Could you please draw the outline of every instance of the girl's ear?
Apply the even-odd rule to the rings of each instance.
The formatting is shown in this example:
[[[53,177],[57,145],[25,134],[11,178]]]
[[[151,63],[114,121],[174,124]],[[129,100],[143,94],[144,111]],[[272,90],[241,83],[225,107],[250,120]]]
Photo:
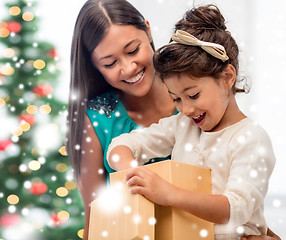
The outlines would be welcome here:
[[[224,69],[222,73],[223,77],[223,82],[225,87],[226,86],[229,90],[232,89],[233,85],[235,84],[236,76],[236,71],[234,67],[232,66],[234,65],[228,64],[226,68]]]
[[[153,41],[151,34],[151,30],[149,21],[145,19],[146,20],[144,20],[147,27],[147,34],[150,42],[154,42]]]

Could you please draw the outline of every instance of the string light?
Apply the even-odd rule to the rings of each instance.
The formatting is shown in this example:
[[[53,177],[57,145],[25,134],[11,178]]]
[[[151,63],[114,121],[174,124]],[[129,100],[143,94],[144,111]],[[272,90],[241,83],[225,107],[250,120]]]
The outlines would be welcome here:
[[[42,105],[39,110],[40,110],[41,113],[45,114],[49,114],[51,111],[51,107],[48,105]]]
[[[14,49],[10,48],[8,48],[4,50],[4,57],[8,58],[12,58],[15,54],[15,53]]]
[[[43,69],[46,65],[45,61],[44,61],[40,59],[39,59],[35,61],[34,62],[33,64],[34,68],[35,68],[39,70]]]
[[[81,238],[83,238],[84,233],[84,229],[80,229],[77,233],[77,235]]]
[[[21,9],[17,6],[13,6],[11,7],[10,7],[9,11],[10,15],[15,16],[19,15],[21,13]]]
[[[6,103],[4,99],[2,98],[0,98],[0,107],[4,107]],[[63,154],[62,153],[62,155],[63,155]]]
[[[23,13],[22,17],[24,21],[32,21],[34,18],[34,14],[30,12],[27,12]]]
[[[0,25],[0,37],[5,38],[9,36],[10,32],[7,28],[8,26],[9,25],[5,22],[1,22]]]
[[[66,146],[63,146],[59,149],[60,154],[64,156],[68,156],[67,151],[66,151]],[[0,106],[1,106],[1,101],[0,101]],[[1,100],[1,99],[0,99]]]
[[[32,115],[37,113],[38,109],[38,107],[34,105],[29,105],[26,109],[27,113],[32,114]]]
[[[70,214],[66,211],[61,211],[57,213],[57,217],[62,221],[64,222],[68,220],[70,216]]]
[[[33,161],[30,161],[28,165],[31,170],[36,171],[40,169],[41,168],[41,164],[36,160],[31,160]]]
[[[68,168],[66,164],[62,163],[58,163],[60,164],[57,164],[56,169],[58,172],[63,172],[67,171]]]
[[[15,71],[14,68],[9,65],[11,64],[6,64],[0,68],[0,73],[7,76],[13,75]]]
[[[7,198],[7,202],[12,205],[15,205],[19,203],[19,197],[17,195],[13,194],[9,195]]]
[[[21,136],[23,134],[23,130],[20,128],[18,128],[14,130],[13,129],[12,134],[15,136]]]
[[[20,126],[21,130],[24,131],[29,131],[31,126],[30,125],[29,123],[25,121],[21,121]]]
[[[67,188],[63,187],[59,187],[56,191],[56,193],[59,197],[63,197],[67,196],[69,192],[68,192]]]
[[[65,183],[65,187],[69,190],[74,190],[76,187],[76,183],[73,181],[68,181]]]

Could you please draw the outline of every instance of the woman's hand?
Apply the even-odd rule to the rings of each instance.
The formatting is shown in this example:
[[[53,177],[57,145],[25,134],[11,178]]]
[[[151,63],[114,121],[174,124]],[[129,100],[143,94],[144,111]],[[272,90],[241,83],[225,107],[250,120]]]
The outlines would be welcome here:
[[[140,194],[142,195],[154,203],[165,206],[168,206],[169,204],[168,196],[171,196],[176,191],[176,187],[169,183],[158,175],[152,171],[145,167],[138,167],[129,171],[126,176],[127,183],[130,188],[130,192],[133,194]]]

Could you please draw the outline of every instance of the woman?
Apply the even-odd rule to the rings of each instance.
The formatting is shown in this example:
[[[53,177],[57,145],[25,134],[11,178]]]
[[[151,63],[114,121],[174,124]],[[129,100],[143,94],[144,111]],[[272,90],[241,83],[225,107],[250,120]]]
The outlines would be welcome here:
[[[90,203],[95,199],[99,188],[105,185],[108,174],[112,171],[107,162],[105,156],[109,144],[113,138],[123,133],[129,132],[135,128],[149,126],[153,123],[157,123],[162,118],[175,114],[175,107],[173,102],[161,80],[156,77],[152,61],[154,49],[149,23],[144,18],[131,4],[124,0],[88,0],[81,9],[75,25],[71,55],[71,75],[68,122],[68,151],[73,166],[78,187],[82,197],[85,209],[85,224],[84,239],[87,239],[89,223]],[[252,239],[274,239],[266,236],[260,236]]]

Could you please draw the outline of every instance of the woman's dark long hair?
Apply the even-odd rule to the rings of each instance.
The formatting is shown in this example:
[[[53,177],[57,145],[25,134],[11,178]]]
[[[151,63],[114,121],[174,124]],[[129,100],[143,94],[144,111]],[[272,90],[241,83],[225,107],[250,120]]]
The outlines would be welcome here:
[[[91,54],[96,47],[101,41],[112,24],[131,25],[147,33],[147,26],[143,16],[135,7],[125,0],[88,0],[83,6],[79,13],[75,26],[73,35],[71,51],[71,71],[70,92],[68,106],[68,114],[67,121],[68,125],[67,140],[67,149],[74,171],[76,179],[79,178],[81,170],[81,150],[83,131],[84,117],[87,101],[113,88],[106,82],[104,78],[98,70],[92,63],[91,58]],[[154,45],[151,44],[154,50]]]

